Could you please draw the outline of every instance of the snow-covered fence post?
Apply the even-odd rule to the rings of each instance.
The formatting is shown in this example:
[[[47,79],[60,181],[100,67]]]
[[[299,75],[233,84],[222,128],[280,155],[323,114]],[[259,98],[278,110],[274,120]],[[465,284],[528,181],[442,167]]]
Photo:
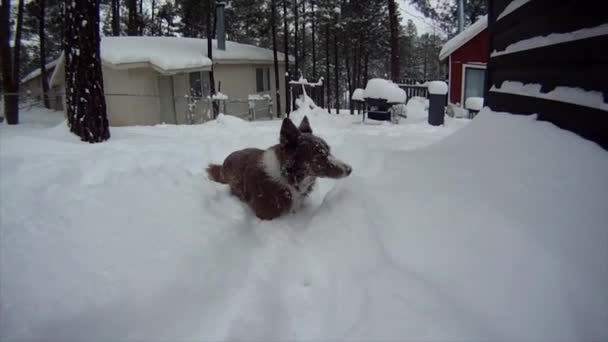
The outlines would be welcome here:
[[[442,81],[431,81],[427,83],[429,95],[429,107],[428,124],[435,126],[443,125],[444,121],[445,109],[446,98],[448,90],[448,87],[446,83]]]

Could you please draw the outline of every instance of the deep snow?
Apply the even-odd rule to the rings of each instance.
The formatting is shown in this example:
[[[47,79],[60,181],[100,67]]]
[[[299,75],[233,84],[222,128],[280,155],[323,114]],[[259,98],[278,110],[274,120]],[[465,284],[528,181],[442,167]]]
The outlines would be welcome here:
[[[278,121],[248,123],[227,115],[203,125],[114,128],[109,143],[86,145],[67,133],[64,125],[49,128],[0,126],[1,217],[0,262],[0,340],[13,340],[173,340],[477,340],[507,341],[522,340],[608,340],[608,230],[608,182],[608,154],[595,144],[532,118],[481,111],[474,121],[446,119],[446,127],[430,127],[419,117],[423,102],[407,105],[418,112],[399,124],[366,125],[348,115],[337,116],[307,109],[314,130],[328,141],[335,155],[354,165],[354,174],[341,181],[321,181],[305,211],[270,222],[260,221],[229,194],[226,187],[206,180],[203,171],[207,163],[221,161],[230,151],[247,146],[264,147],[277,142]]]

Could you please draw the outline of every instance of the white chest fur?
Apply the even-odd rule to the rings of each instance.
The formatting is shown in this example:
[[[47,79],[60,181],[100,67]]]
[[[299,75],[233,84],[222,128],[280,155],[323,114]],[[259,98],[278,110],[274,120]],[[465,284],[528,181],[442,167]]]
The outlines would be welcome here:
[[[309,188],[315,182],[315,177],[309,176],[305,177],[297,186],[291,185],[282,173],[281,166],[274,150],[268,150],[264,152],[262,160],[264,170],[267,175],[277,182],[288,188],[292,196],[292,204],[291,209],[294,210],[298,209],[303,203],[306,194]]]

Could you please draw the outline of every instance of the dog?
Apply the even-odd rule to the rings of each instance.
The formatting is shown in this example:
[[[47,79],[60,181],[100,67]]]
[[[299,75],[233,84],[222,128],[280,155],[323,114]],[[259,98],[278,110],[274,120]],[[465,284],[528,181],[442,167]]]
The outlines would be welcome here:
[[[352,167],[336,158],[331,153],[330,146],[321,138],[313,134],[308,118],[305,116],[298,127],[288,118],[284,119],[281,126],[279,143],[264,150],[255,148],[248,148],[236,151],[226,157],[222,165],[216,164],[210,164],[206,170],[209,178],[213,181],[229,185],[231,193],[249,206],[258,218],[265,220],[272,220],[286,213],[297,210],[305,199],[312,191],[318,177],[332,178],[336,179],[346,177],[352,173]]]

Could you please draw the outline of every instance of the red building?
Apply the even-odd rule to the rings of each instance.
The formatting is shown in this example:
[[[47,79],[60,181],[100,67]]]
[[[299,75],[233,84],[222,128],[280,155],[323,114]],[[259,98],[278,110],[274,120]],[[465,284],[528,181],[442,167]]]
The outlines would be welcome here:
[[[489,58],[489,49],[488,45],[489,39],[487,29],[487,16],[483,16],[469,27],[447,42],[440,51],[439,59],[443,61],[447,58],[449,62],[449,102],[463,106],[467,98],[472,97],[483,97],[484,91],[486,66]]]

